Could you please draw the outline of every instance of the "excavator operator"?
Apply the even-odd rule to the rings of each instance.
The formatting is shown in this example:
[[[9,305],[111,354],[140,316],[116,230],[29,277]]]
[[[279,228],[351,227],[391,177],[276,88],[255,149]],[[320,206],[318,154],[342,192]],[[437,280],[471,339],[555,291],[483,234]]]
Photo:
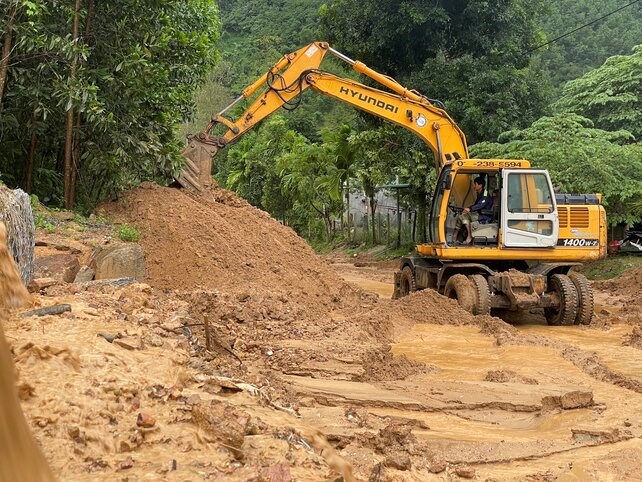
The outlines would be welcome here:
[[[472,230],[471,223],[477,221],[483,221],[480,217],[482,210],[490,208],[490,204],[492,201],[484,194],[485,188],[485,181],[483,177],[479,176],[474,179],[473,184],[473,188],[477,195],[475,203],[471,206],[463,209],[462,213],[457,216],[456,223],[452,238],[453,242],[457,245],[458,241],[458,237],[462,226],[466,226],[467,235],[466,239],[460,244],[469,245],[472,241]]]

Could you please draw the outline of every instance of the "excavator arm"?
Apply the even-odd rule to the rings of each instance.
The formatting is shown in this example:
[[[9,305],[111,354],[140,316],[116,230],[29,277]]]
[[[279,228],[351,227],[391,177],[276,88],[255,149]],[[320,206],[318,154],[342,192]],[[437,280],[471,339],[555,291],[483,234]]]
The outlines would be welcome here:
[[[456,159],[469,158],[465,135],[445,111],[427,98],[412,90],[408,90],[394,80],[371,69],[362,63],[351,59],[331,48],[324,42],[315,42],[283,57],[263,76],[246,88],[238,98],[222,111],[212,117],[211,121],[201,133],[188,137],[188,145],[183,152],[185,159],[184,169],[178,180],[184,187],[200,190],[211,182],[212,159],[220,149],[235,141],[262,120],[280,108],[292,109],[298,106],[302,92],[309,88],[410,130],[424,140],[435,156],[435,167],[439,171],[444,164]],[[318,69],[327,52],[350,64],[354,70],[369,77],[394,92],[389,93]],[[251,97],[264,86],[263,91],[235,121],[225,117],[225,113],[241,101]],[[212,129],[221,123],[228,129],[222,136],[210,135]]]

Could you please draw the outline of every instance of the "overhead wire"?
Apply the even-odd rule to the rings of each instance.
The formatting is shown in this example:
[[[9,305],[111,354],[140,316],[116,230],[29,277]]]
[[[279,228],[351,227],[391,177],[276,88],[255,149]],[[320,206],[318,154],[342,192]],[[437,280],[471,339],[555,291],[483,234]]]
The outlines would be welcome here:
[[[582,25],[553,39],[535,47],[527,51],[528,54],[548,45],[552,44],[577,32],[598,22],[635,4],[641,0],[634,0],[629,3],[618,8],[592,21]]]

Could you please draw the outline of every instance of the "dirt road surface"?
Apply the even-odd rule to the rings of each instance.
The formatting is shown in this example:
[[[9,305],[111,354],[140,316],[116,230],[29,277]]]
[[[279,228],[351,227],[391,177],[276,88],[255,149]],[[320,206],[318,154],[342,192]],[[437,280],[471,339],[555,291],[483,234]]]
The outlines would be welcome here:
[[[139,227],[149,274],[145,284],[126,286],[58,284],[36,294],[39,305],[71,304],[72,312],[35,318],[13,315],[4,325],[19,373],[23,410],[56,475],[62,480],[403,481],[450,480],[642,480],[642,370],[639,298],[630,278],[594,286],[600,293],[595,323],[587,327],[547,327],[536,312],[515,327],[493,317],[474,317],[432,291],[391,301],[393,264],[337,256],[320,258],[292,231],[227,192],[216,188],[199,196],[148,184],[103,209],[108,215]]]

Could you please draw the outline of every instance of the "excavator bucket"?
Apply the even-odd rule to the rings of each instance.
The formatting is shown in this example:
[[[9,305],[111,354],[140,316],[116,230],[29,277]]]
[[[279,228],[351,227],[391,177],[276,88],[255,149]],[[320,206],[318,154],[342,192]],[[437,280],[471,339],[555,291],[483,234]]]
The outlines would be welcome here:
[[[182,152],[184,159],[184,166],[182,171],[176,179],[184,188],[192,190],[201,191],[208,187],[212,184],[212,162],[213,158],[221,148],[225,146],[225,141],[219,137],[210,136],[204,132],[197,135],[188,137],[188,144]]]

